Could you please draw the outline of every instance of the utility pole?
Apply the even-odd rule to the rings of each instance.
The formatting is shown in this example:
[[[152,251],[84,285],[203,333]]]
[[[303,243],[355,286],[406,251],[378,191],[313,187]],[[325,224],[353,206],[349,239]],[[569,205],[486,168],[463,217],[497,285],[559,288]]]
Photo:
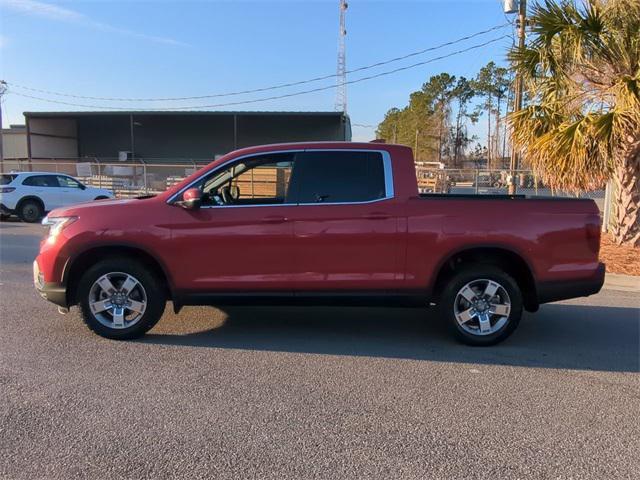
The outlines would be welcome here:
[[[4,172],[4,165],[3,142],[3,135],[2,131],[3,127],[2,114],[2,102],[3,96],[6,91],[6,83],[4,80],[0,80],[0,172]]]
[[[508,193],[513,196],[517,191],[517,182],[516,173],[519,167],[520,154],[512,143],[510,162],[510,180],[508,189]],[[518,5],[518,47],[521,51],[525,46],[526,10],[526,0],[519,0]],[[522,109],[524,84],[522,75],[516,72],[516,75],[514,88],[515,92],[514,99],[514,112]],[[505,0],[505,13],[515,13],[515,9],[514,0]]]
[[[346,114],[347,110],[346,74],[346,47],[345,43],[346,31],[346,12],[348,5],[346,0],[340,0],[340,6],[339,4],[340,14],[339,35],[337,65],[337,74],[336,79],[337,83],[336,98],[336,110],[340,111]]]

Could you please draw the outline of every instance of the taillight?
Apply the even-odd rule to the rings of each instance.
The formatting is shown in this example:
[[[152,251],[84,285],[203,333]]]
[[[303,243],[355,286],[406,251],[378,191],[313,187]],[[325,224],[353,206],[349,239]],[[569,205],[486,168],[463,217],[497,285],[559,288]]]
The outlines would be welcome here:
[[[585,229],[586,237],[588,246],[591,251],[597,255],[598,255],[600,247],[601,231],[600,219],[599,215],[590,222],[586,224]]]
[[[0,187],[0,193],[10,193],[14,191],[15,189],[15,187]]]

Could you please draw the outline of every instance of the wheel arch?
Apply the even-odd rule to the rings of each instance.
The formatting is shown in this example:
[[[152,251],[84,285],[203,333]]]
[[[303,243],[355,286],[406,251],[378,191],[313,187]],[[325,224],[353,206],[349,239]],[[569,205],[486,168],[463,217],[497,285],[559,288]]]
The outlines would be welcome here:
[[[68,260],[64,267],[62,278],[63,283],[66,287],[68,304],[73,305],[77,303],[76,295],[79,282],[82,272],[97,262],[110,257],[128,257],[149,267],[162,281],[166,288],[167,297],[171,300],[174,296],[174,290],[172,281],[167,269],[161,260],[147,250],[137,245],[125,244],[107,244],[103,245],[96,245],[84,250]]]
[[[46,207],[43,200],[39,197],[35,195],[26,195],[22,197],[21,197],[16,204],[15,209],[17,212],[26,201],[32,200],[38,203],[39,203],[42,208],[43,212],[47,212]]]
[[[515,279],[522,292],[524,308],[528,311],[536,311],[539,306],[534,271],[530,264],[522,254],[509,247],[498,245],[480,245],[461,248],[448,254],[438,265],[437,272],[433,286],[433,298],[437,302],[448,280],[458,271],[468,265],[475,264],[490,264],[502,269]]]

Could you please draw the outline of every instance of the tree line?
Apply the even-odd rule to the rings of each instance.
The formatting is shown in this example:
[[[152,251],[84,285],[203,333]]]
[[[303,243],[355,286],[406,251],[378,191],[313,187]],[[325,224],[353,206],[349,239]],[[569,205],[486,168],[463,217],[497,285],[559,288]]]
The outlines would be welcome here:
[[[489,62],[472,80],[443,73],[432,77],[418,91],[411,93],[408,106],[390,109],[376,131],[379,138],[413,146],[418,160],[439,160],[450,166],[460,166],[462,159],[485,157],[490,166],[496,166],[496,160],[507,155],[507,143],[513,143],[526,166],[531,167],[550,188],[576,192],[603,188],[610,179],[612,204],[611,233],[617,243],[640,247],[640,0],[539,0],[529,4],[529,34],[524,48],[514,47],[507,54],[512,66],[524,80],[524,108],[503,118],[502,113],[509,110],[510,72]],[[468,135],[467,125],[478,121],[482,112],[487,112],[488,130],[485,147],[469,148],[477,139]],[[511,142],[506,142],[508,130]]]
[[[503,168],[508,151],[507,137],[504,118],[511,101],[511,91],[512,75],[509,69],[498,66],[493,62],[488,62],[471,80],[463,76],[457,77],[445,72],[430,77],[420,89],[410,94],[408,104],[401,108],[391,108],[378,126],[376,133],[377,138],[392,143],[404,144],[413,147],[416,161],[439,161],[452,168],[462,168],[472,161],[478,166],[486,166],[492,168]],[[483,140],[469,133],[468,126],[479,122],[484,115],[487,122],[487,137]]]

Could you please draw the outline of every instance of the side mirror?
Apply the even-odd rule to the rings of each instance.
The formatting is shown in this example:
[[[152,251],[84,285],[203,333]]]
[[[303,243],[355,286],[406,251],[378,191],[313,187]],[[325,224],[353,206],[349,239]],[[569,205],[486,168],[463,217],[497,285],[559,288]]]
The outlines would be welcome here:
[[[185,191],[182,196],[184,198],[180,201],[174,202],[179,206],[188,210],[193,210],[197,209],[201,206],[202,198],[202,191],[198,188],[190,188]]]

